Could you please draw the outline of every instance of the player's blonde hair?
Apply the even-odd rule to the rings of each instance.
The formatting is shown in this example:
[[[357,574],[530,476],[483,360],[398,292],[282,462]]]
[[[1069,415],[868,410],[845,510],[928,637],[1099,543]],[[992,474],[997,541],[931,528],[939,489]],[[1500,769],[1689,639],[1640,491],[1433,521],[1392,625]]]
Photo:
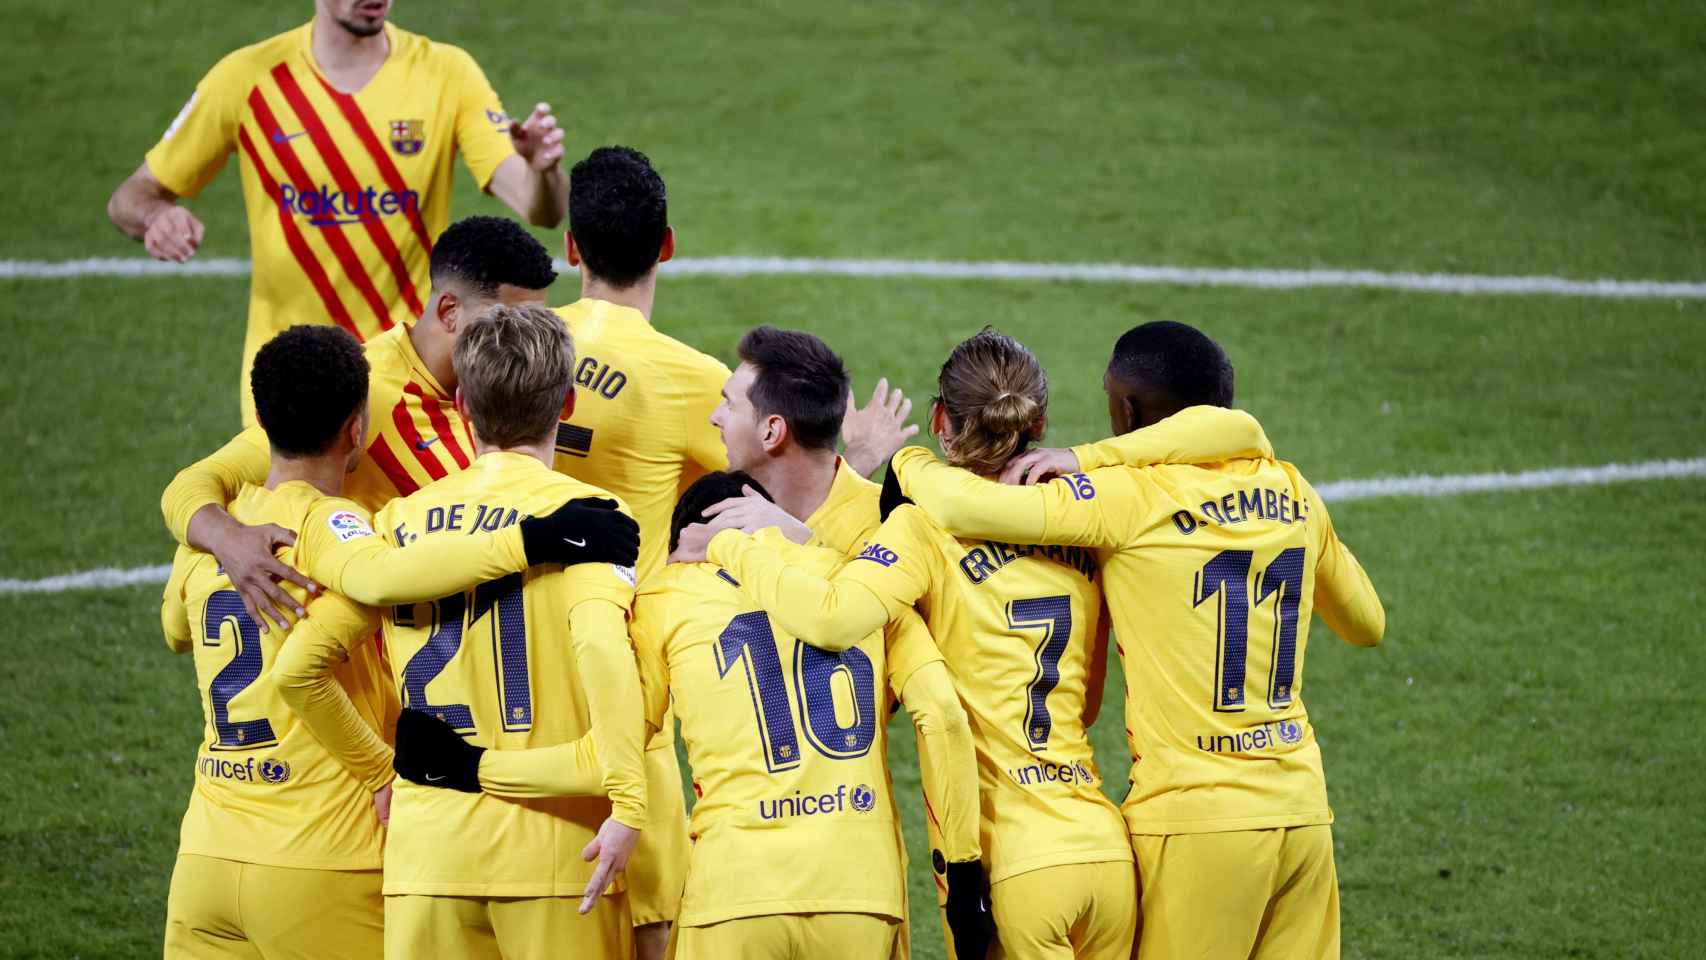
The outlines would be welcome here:
[[[462,328],[453,351],[453,365],[474,431],[487,447],[510,448],[538,442],[554,433],[573,382],[574,346],[563,319],[541,305],[510,306],[498,304]]]
[[[943,407],[952,430],[951,442],[944,445],[948,462],[984,475],[997,473],[1030,442],[1041,437],[1048,400],[1047,377],[1033,352],[1013,338],[988,327],[956,346],[939,371],[937,403]]]

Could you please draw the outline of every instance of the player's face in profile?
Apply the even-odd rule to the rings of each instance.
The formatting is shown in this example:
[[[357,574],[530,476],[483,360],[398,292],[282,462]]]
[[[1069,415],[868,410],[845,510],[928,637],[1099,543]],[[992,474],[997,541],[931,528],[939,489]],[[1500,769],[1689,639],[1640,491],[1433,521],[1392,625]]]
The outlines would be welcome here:
[[[711,424],[720,430],[732,470],[748,471],[763,461],[764,453],[759,433],[758,420],[748,394],[756,376],[756,369],[750,364],[743,362],[725,384],[722,393],[723,400],[711,415]]]
[[[374,36],[382,30],[391,5],[391,0],[320,0],[321,4],[339,25],[352,34],[361,37]]]

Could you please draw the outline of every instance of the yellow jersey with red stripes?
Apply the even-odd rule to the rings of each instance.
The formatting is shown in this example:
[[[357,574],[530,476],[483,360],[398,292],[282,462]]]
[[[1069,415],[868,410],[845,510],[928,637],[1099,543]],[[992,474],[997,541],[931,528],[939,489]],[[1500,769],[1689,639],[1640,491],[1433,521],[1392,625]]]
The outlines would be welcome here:
[[[398,496],[408,496],[434,480],[459,472],[472,462],[473,442],[468,424],[455,409],[450,392],[440,385],[414,348],[407,325],[399,325],[369,341],[364,349],[370,368],[368,404],[369,420],[364,456],[346,481],[344,495],[373,514]],[[179,543],[186,543],[188,522],[204,506],[230,504],[244,484],[263,485],[270,468],[270,446],[263,429],[256,425],[243,431],[219,450],[182,470],[162,496],[162,510],[169,530]]]
[[[312,23],[226,55],[209,72],[146,159],[147,168],[164,187],[181,196],[194,197],[219,173],[231,153],[237,152],[254,264],[241,392],[245,424],[255,423],[246,375],[255,351],[275,334],[297,323],[337,323],[364,340],[421,314],[429,292],[428,269],[432,240],[447,226],[455,155],[459,153],[483,189],[500,163],[514,153],[504,108],[478,65],[465,51],[386,24],[389,54],[378,72],[356,93],[339,92],[321,73],[312,56]]]
[[[190,801],[182,823],[180,852],[274,866],[338,870],[379,870],[384,833],[372,805],[372,792],[390,781],[390,752],[381,739],[395,722],[397,702],[376,645],[377,615],[335,594],[324,594],[309,603],[310,617],[342,645],[348,659],[333,670],[370,732],[365,769],[349,770],[328,752],[281,698],[273,671],[286,635],[281,631],[260,632],[213,556],[180,547],[162,601],[162,622],[169,647],[192,654],[204,713],[204,730]],[[274,523],[299,532],[296,543],[283,549],[283,561],[304,569],[342,545],[336,528],[323,521],[354,506],[297,480],[272,489],[246,486],[232,506],[232,514],[244,523]],[[300,600],[300,588],[285,584]]]
[[[930,451],[911,446],[893,460],[904,491],[942,526],[959,535],[1099,549],[1113,622],[1127,678],[1126,723],[1133,763],[1123,813],[1133,835],[1220,832],[1331,823],[1320,750],[1304,702],[1303,672],[1312,611],[1348,642],[1375,645],[1384,631],[1385,612],[1361,565],[1338,538],[1324,502],[1293,465],[1267,455],[1202,463],[1104,467],[1030,487],[1006,486],[940,463]]]
[[[719,433],[709,420],[731,371],[719,361],[656,330],[641,311],[603,300],[585,298],[555,310],[564,320],[574,340],[577,358],[573,413],[559,424],[554,466],[560,472],[615,494],[631,507],[642,531],[638,570],[642,581],[663,566],[668,544],[670,520],[679,492],[703,473],[727,469],[727,455]]]

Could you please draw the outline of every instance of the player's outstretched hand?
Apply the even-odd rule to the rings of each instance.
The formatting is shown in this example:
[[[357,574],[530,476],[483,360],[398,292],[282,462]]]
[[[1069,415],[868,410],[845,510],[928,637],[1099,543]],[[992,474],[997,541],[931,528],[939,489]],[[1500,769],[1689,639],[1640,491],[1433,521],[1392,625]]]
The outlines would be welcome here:
[[[748,484],[742,488],[743,496],[724,500],[705,509],[703,515],[711,521],[712,535],[723,529],[739,529],[748,533],[771,527],[777,527],[794,543],[806,544],[811,538],[812,530],[772,501],[764,497]]]
[[[867,405],[862,409],[857,407],[855,397],[850,389],[841,430],[845,460],[861,476],[868,477],[891,458],[919,429],[917,425],[908,425],[906,421],[912,411],[912,402],[898,387],[891,391],[886,377],[879,380]]]
[[[546,563],[570,564],[600,562],[626,567],[636,566],[640,541],[638,524],[630,517],[618,511],[616,501],[606,498],[571,500],[550,514],[521,521],[520,526],[527,562],[531,565]]]
[[[522,123],[511,122],[510,134],[514,148],[533,171],[546,172],[561,163],[564,153],[564,135],[548,103],[541,102],[537,104],[528,118]]]
[[[145,249],[155,259],[180,263],[188,261],[196,252],[204,236],[204,225],[188,210],[175,204],[169,204],[162,207],[148,222],[144,230],[143,238]]]
[[[981,862],[975,861],[951,862],[946,865],[947,894],[946,917],[953,939],[956,960],[984,960],[995,940],[996,928],[990,907],[988,882]]]
[[[484,749],[470,744],[443,720],[425,712],[404,708],[400,713],[397,726],[394,768],[399,775],[413,783],[474,793],[481,793],[478,771]]]
[[[318,589],[314,581],[293,569],[277,558],[275,550],[295,543],[296,537],[292,531],[274,524],[246,525],[232,521],[215,530],[209,538],[209,550],[219,562],[239,595],[250,618],[265,632],[269,629],[268,616],[281,630],[288,631],[294,621],[306,615],[306,609],[283,589],[279,581],[290,580],[312,593]]]
[[[1038,448],[1011,459],[999,477],[1000,482],[1013,485],[1031,485],[1061,476],[1079,472],[1078,458],[1070,449],[1058,448]]]
[[[610,817],[604,821],[595,837],[582,851],[583,860],[590,861],[595,859],[599,862],[588,883],[578,911],[583,915],[591,911],[601,895],[606,892],[618,873],[624,869],[639,837],[639,831]]]

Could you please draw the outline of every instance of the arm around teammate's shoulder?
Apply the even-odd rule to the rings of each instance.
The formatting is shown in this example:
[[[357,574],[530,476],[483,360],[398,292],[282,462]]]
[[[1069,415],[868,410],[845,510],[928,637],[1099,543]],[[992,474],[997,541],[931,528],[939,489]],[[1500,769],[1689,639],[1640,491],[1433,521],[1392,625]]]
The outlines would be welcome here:
[[[932,452],[921,447],[907,447],[895,456],[890,468],[899,472],[900,484],[907,497],[947,531],[958,537],[989,539],[1022,544],[1054,544],[1113,548],[1124,544],[1131,520],[1140,516],[1145,505],[1126,467],[1112,467],[1086,474],[1078,473],[1033,486],[1009,485],[990,480],[939,461]]]

